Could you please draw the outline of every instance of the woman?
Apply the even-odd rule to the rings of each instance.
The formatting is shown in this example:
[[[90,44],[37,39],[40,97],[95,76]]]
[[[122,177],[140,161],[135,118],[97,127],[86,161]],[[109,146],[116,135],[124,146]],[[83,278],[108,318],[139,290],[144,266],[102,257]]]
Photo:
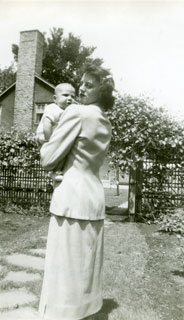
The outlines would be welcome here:
[[[105,112],[113,106],[114,99],[112,95],[114,84],[109,72],[105,68],[87,65],[84,71],[79,91],[81,105],[70,105],[64,112],[56,129],[51,137],[50,141],[44,144],[41,149],[41,159],[43,167],[48,170],[55,170],[62,167],[63,173],[63,182],[55,185],[50,207],[51,216],[48,235],[43,286],[40,302],[39,311],[43,319],[53,320],[82,319],[100,310],[102,306],[102,275],[103,253],[103,231],[105,212],[104,190],[99,177],[99,169],[103,163],[109,146],[111,135],[111,126]]]

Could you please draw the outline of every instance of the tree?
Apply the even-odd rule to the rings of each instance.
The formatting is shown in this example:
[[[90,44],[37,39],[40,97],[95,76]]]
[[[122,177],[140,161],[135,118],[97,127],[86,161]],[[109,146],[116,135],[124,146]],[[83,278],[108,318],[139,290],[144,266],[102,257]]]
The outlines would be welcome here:
[[[163,108],[154,108],[149,99],[143,98],[132,97],[129,95],[122,96],[118,93],[115,105],[111,112],[109,112],[109,117],[112,124],[112,139],[110,149],[110,153],[111,161],[114,166],[119,166],[124,173],[131,163],[135,165],[139,161],[146,159],[145,158],[154,160],[166,164],[175,159],[177,160],[178,165],[184,165],[184,125],[172,119]]]
[[[14,83],[16,78],[16,74],[13,64],[11,66],[6,68],[2,70],[1,68],[0,71],[0,94],[6,89],[13,83]]]
[[[73,84],[78,89],[80,78],[80,71],[81,67],[85,61],[93,61],[99,65],[101,65],[103,61],[100,59],[94,59],[90,58],[96,47],[85,47],[82,43],[80,38],[75,36],[71,33],[66,37],[63,36],[63,28],[53,28],[51,31],[51,37],[45,38],[44,50],[43,67],[42,74],[45,79],[56,85],[61,82],[68,82]]]
[[[81,73],[81,66],[86,62],[93,62],[99,65],[103,64],[103,60],[98,58],[94,59],[91,58],[92,53],[95,51],[95,47],[87,47],[83,45],[81,39],[75,36],[70,32],[68,36],[64,37],[64,30],[61,28],[52,28],[50,31],[51,35],[48,38],[44,32],[44,39],[43,62],[42,75],[44,79],[55,85],[62,82],[68,82],[74,85],[78,90]],[[15,61],[17,61],[18,53],[18,46],[14,44],[12,46],[12,53],[13,51]]]
[[[18,60],[18,54],[19,48],[17,44],[12,44],[12,51],[14,58],[14,59],[17,64]]]

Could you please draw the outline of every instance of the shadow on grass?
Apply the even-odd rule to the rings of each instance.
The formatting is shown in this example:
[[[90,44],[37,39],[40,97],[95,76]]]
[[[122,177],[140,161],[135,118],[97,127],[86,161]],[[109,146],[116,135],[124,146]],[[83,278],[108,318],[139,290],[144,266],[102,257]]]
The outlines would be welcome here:
[[[104,299],[103,301],[103,305],[100,311],[97,313],[84,319],[85,320],[108,320],[108,316],[112,311],[112,310],[117,308],[118,306],[117,302],[115,300],[111,299]]]
[[[106,206],[106,216],[108,219],[109,220],[113,222],[127,222],[129,221],[128,208],[124,208],[116,206],[110,207]]]
[[[123,208],[116,206],[110,207],[106,206],[106,214],[111,215],[128,215],[128,208]]]
[[[111,299],[104,299],[103,302],[103,306],[101,310],[99,311],[105,314],[109,314],[112,310],[117,308],[118,306],[117,302],[115,300]]]
[[[182,271],[176,270],[172,272],[175,276],[177,276],[184,277],[184,271]]]

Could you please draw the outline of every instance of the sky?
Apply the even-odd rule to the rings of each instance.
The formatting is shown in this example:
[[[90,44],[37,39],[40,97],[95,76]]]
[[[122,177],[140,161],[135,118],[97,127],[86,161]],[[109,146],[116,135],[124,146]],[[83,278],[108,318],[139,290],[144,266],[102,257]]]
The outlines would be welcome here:
[[[22,1],[12,0],[0,0],[0,38],[1,42],[0,59],[0,69],[10,65],[13,60],[13,56],[11,50],[12,43],[19,44],[20,31],[36,29],[49,35],[50,29],[54,27],[60,27],[64,29],[65,34],[71,32],[76,36],[80,37],[84,45],[97,47],[93,56],[103,58],[104,62],[104,66],[110,68],[115,80],[117,90],[124,94],[125,93],[135,96],[143,95],[149,97],[155,107],[162,106],[179,119],[184,119],[184,0],[169,1],[151,0],[140,1],[122,0],[116,1],[110,0],[94,1],[83,0],[79,1],[75,0],[70,0],[66,1],[60,0],[26,0]]]

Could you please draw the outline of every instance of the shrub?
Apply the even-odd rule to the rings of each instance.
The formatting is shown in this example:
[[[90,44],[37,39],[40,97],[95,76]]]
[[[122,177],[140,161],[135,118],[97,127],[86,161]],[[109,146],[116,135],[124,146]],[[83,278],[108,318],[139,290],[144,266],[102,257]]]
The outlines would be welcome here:
[[[151,159],[156,161],[165,165],[175,160],[180,167],[184,165],[184,125],[173,120],[163,108],[155,108],[149,100],[149,99],[142,97],[143,98],[132,97],[129,95],[122,96],[118,94],[116,98],[115,106],[108,115],[112,125],[112,138],[109,153],[112,165],[116,167],[117,165],[123,173],[130,167],[128,166],[136,167],[136,164],[145,159]]]
[[[10,201],[8,201],[5,206],[1,206],[0,210],[8,214],[14,214],[25,215],[42,217],[45,216],[49,216],[50,214],[48,206],[47,207],[39,205],[33,205],[28,208],[24,208],[21,206],[14,203]]]
[[[22,166],[22,168],[26,167],[30,167],[34,165],[35,163],[39,163],[39,147],[34,133],[32,132],[21,132],[17,131],[14,127],[10,131],[6,132],[1,132],[0,139],[0,165],[7,167],[10,166]]]
[[[20,132],[13,128],[10,131],[1,133],[0,140],[0,198],[3,203],[10,199],[18,207],[12,208],[20,214],[27,214],[27,209],[24,213],[24,207],[30,207],[34,203],[39,203],[39,205],[44,205],[49,202],[51,194],[53,190],[52,182],[46,171],[41,168],[40,163],[39,147],[34,132]],[[31,215],[35,210],[32,208],[29,212]],[[40,209],[35,211],[40,215]],[[12,203],[11,206],[6,210],[10,210],[13,205]],[[20,210],[20,204],[22,208]]]
[[[159,225],[159,230],[162,231],[179,234],[183,236],[184,236],[184,209],[182,208],[178,208],[173,210],[167,210],[169,211],[161,215],[157,221],[157,222]]]

